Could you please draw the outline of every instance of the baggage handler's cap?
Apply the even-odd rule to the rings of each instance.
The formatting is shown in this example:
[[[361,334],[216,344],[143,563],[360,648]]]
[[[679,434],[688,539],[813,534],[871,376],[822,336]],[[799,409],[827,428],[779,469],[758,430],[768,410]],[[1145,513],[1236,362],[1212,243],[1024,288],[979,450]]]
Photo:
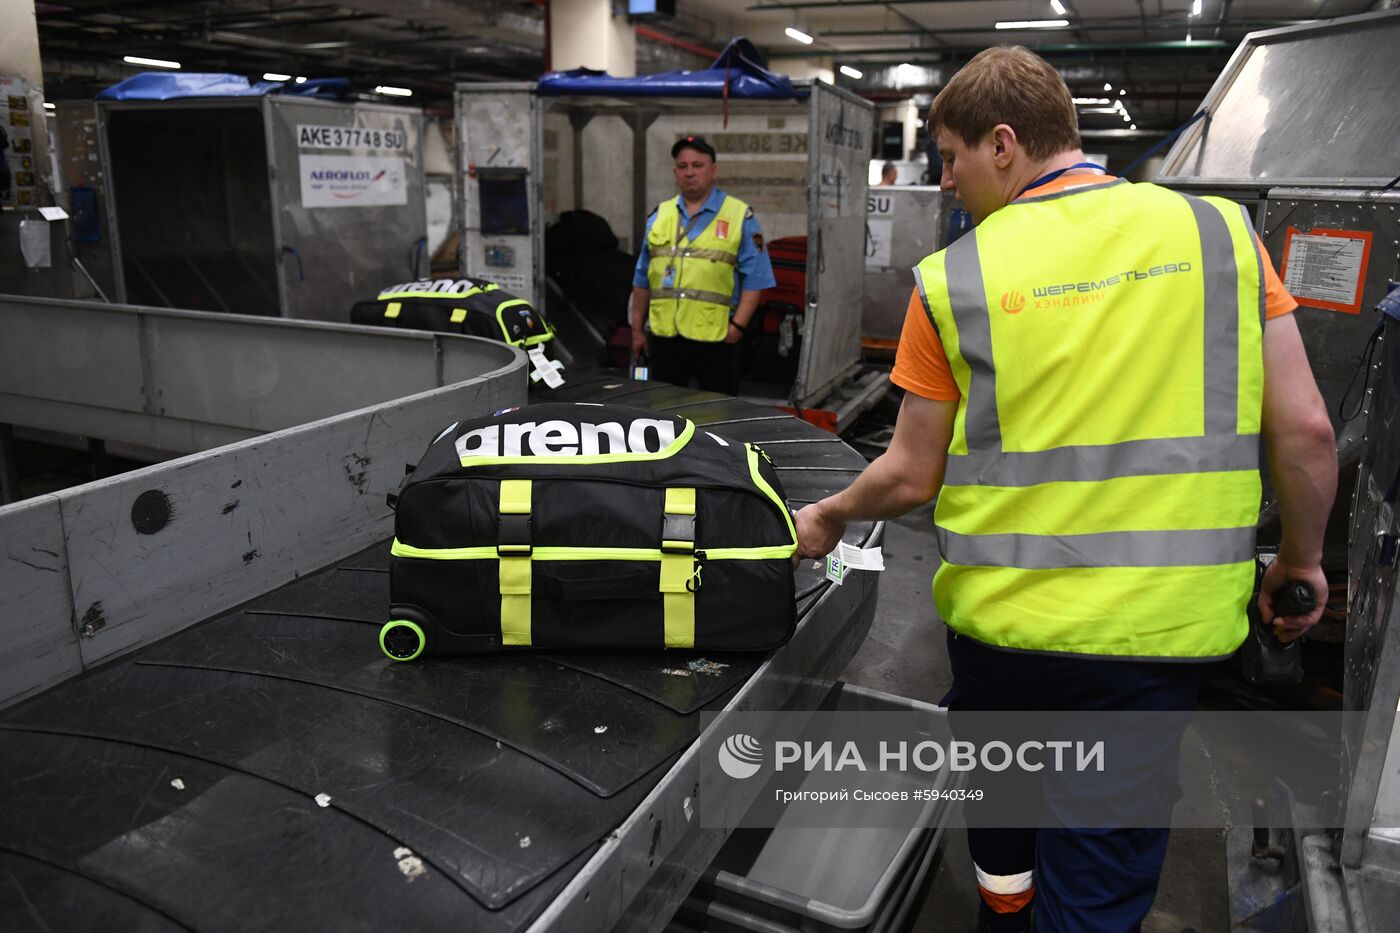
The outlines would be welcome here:
[[[673,159],[684,149],[689,148],[700,152],[709,155],[712,160],[717,160],[716,150],[702,136],[694,135],[687,135],[677,140],[670,151]]]

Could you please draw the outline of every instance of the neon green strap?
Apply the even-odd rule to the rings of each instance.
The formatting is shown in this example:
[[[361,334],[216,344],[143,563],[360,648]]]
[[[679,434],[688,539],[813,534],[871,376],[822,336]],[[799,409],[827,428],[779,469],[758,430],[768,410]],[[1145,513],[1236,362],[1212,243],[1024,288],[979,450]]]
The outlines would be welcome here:
[[[697,572],[694,551],[695,541],[692,533],[689,541],[676,534],[672,540],[663,540],[660,564],[659,589],[663,596],[664,644],[666,648],[693,648],[695,641],[695,594],[692,579]],[[678,518],[683,525],[688,518],[691,528],[696,512],[696,490],[692,488],[667,488],[665,495],[665,526],[671,526]]]
[[[504,542],[498,545],[501,629],[503,646],[531,646],[531,608],[532,552],[531,546]],[[508,516],[524,516],[527,520],[531,512],[532,480],[501,480],[499,496],[499,512],[504,527]]]

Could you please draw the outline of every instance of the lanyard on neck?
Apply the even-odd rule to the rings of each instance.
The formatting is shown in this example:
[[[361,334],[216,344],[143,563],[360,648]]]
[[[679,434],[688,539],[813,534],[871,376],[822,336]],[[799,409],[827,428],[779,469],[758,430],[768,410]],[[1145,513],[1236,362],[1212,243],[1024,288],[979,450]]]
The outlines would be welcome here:
[[[708,198],[701,204],[694,214],[688,218],[684,217],[686,206],[683,198],[679,199],[678,224],[678,244],[681,239],[689,240],[695,231],[699,218],[707,210]]]
[[[1101,166],[1095,163],[1081,162],[1057,170],[1040,177],[1024,188],[1017,194],[1016,199],[1024,196],[1026,192],[1052,181],[1064,174],[1075,169],[1087,168],[1096,170],[1108,174]]]

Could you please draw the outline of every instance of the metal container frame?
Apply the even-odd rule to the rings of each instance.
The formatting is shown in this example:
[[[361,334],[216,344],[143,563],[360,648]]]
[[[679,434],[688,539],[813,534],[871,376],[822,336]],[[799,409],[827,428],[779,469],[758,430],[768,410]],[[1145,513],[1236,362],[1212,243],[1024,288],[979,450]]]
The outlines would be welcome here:
[[[112,114],[126,112],[256,110],[261,116],[268,188],[271,237],[279,313],[282,317],[338,321],[347,318],[350,304],[363,297],[353,280],[336,306],[315,314],[310,311],[328,305],[325,289],[319,289],[314,297],[297,296],[288,285],[289,270],[283,264],[283,250],[287,232],[288,214],[309,210],[287,199],[300,184],[296,165],[282,165],[287,140],[276,119],[281,110],[300,108],[352,115],[350,125],[358,125],[358,114],[387,114],[404,122],[410,136],[405,145],[405,183],[407,190],[406,205],[387,208],[399,212],[412,237],[426,236],[425,180],[420,152],[423,127],[422,112],[414,108],[386,104],[331,101],[293,96],[265,95],[255,97],[213,98],[181,98],[159,101],[124,101],[100,100],[96,102],[98,146],[105,182],[103,194],[115,286],[114,301],[126,304],[128,297],[121,220],[117,207],[117,190],[109,123]],[[396,279],[398,274],[388,270],[364,270],[377,279],[361,291],[384,286],[383,278]],[[300,148],[291,139],[291,159],[295,160]],[[348,259],[350,248],[337,241]],[[405,279],[411,270],[402,269]],[[407,251],[412,244],[401,244]]]

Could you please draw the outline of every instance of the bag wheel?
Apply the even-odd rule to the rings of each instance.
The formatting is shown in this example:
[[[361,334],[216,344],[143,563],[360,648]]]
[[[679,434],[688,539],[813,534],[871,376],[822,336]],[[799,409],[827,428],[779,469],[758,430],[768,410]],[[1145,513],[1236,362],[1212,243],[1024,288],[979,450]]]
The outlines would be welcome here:
[[[393,661],[409,661],[418,658],[426,647],[427,639],[422,629],[412,621],[399,619],[390,621],[381,628],[379,640],[380,646],[385,655]]]

